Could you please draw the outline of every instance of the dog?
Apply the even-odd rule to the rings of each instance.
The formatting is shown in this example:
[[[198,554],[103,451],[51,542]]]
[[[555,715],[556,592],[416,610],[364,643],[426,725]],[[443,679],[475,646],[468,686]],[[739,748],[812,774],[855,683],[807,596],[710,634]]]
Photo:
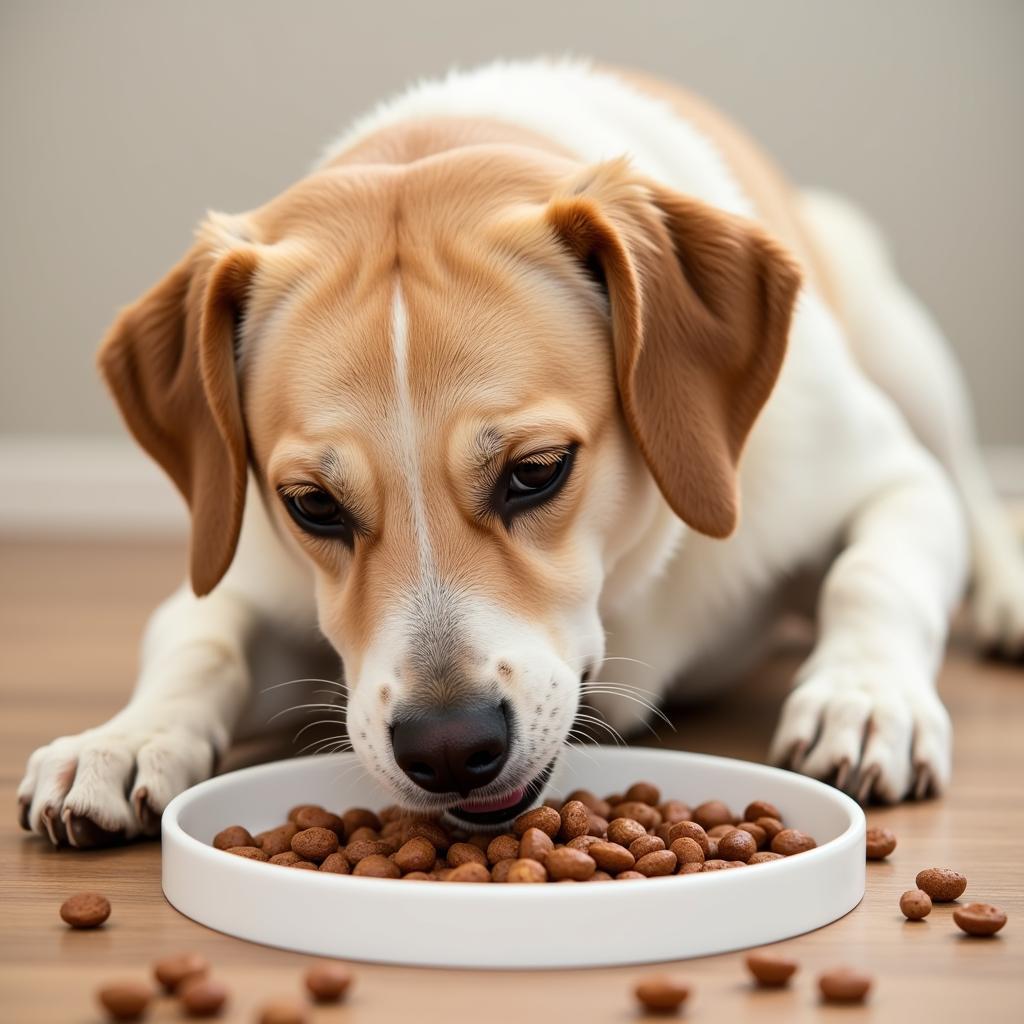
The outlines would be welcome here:
[[[134,696],[110,722],[36,750],[18,792],[24,826],[56,843],[82,847],[155,833],[167,801],[207,775],[247,720],[265,726],[270,714],[254,644],[337,652],[343,666],[347,743],[398,803],[475,828],[500,828],[539,799],[585,699],[611,731],[627,731],[652,700],[714,691],[758,654],[801,577],[815,581],[818,637],[782,708],[769,759],[881,802],[941,792],[951,777],[951,723],[934,687],[951,617],[974,567],[972,605],[980,641],[1013,657],[1024,651],[1024,560],[977,457],[964,387],[936,325],[897,277],[875,227],[840,198],[794,190],[745,136],[692,94],[635,73],[570,59],[496,64],[418,85],[356,122],[308,176],[252,213],[206,217],[185,257],[146,295],[118,315],[98,360],[130,432],[179,487],[191,511],[190,580],[152,614]]]

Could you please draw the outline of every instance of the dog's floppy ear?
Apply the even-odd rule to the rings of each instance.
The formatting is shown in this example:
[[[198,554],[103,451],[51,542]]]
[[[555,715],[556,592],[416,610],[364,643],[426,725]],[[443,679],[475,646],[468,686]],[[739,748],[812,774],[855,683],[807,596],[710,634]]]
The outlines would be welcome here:
[[[625,417],[651,472],[668,503],[682,520],[704,534],[721,538],[734,531],[738,517],[737,465],[744,442],[780,371],[800,275],[794,260],[753,223],[633,175],[625,161],[612,161],[589,169],[554,196],[547,209],[548,222],[559,239],[606,289],[609,300],[617,379]]]
[[[234,335],[257,263],[254,249],[226,231],[218,220],[210,220],[202,227],[191,250],[160,283],[119,314],[100,349],[97,360],[127,425],[138,442],[166,471],[189,504],[192,520],[190,559],[192,587],[198,596],[211,592],[232,562],[241,526],[247,477],[247,449],[236,377]]]

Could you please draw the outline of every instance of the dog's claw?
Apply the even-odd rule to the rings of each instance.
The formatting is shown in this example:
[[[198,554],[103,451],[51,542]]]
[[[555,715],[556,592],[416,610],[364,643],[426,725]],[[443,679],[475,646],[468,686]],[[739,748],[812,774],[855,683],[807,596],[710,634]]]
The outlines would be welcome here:
[[[844,758],[837,764],[833,785],[840,790],[844,790],[851,773],[851,764],[849,760]]]
[[[161,815],[152,808],[148,800],[149,793],[147,787],[140,787],[133,793],[132,798],[133,807],[144,834],[149,835],[157,834],[159,830]]]
[[[78,849],[89,849],[116,845],[124,841],[124,833],[120,831],[111,831],[103,828],[90,818],[73,814],[70,810],[65,810],[62,816],[66,830],[68,844]]]
[[[788,755],[785,760],[785,766],[794,771],[799,771],[809,747],[808,741],[802,740],[798,740],[793,744]]]
[[[18,819],[20,827],[26,831],[31,831],[30,818],[30,801],[23,798],[18,800]]]
[[[933,791],[933,780],[931,772],[928,766],[923,764],[917,766],[915,783],[914,788],[914,799],[918,800],[922,800],[929,796]]]
[[[42,822],[49,838],[53,846],[60,847],[67,839],[64,823],[57,816],[52,806],[47,805],[44,809],[41,816]]]
[[[880,768],[877,766],[871,766],[861,777],[859,781],[856,798],[859,804],[866,804],[871,797],[874,786],[880,775]]]

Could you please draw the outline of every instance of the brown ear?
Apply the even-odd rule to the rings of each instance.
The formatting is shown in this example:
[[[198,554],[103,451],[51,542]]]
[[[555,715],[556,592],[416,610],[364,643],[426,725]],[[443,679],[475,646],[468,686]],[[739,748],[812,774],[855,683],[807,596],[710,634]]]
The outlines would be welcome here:
[[[608,290],[619,392],[626,420],[656,482],[676,515],[698,531],[718,538],[731,534],[738,520],[737,464],[745,441],[780,372],[800,274],[793,259],[755,224],[631,175],[624,160],[594,167],[549,203],[548,220],[559,238]]]
[[[120,313],[100,348],[97,361],[130,430],[144,449],[163,467],[185,498],[193,516],[190,558],[192,587],[197,595],[208,594],[225,574],[233,558],[241,526],[247,475],[247,450],[237,386],[234,353],[234,333],[257,260],[252,249],[228,250],[213,242],[211,225],[190,251],[160,283]]]

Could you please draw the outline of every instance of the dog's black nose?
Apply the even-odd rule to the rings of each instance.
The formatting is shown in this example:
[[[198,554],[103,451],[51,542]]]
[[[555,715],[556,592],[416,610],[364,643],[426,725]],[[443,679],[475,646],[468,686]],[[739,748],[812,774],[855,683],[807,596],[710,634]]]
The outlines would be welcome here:
[[[392,744],[396,762],[405,774],[420,787],[431,793],[457,792],[464,797],[473,789],[485,786],[497,777],[507,759],[509,747],[509,730],[506,704],[474,703],[431,712],[411,714],[396,721],[392,727]]]

